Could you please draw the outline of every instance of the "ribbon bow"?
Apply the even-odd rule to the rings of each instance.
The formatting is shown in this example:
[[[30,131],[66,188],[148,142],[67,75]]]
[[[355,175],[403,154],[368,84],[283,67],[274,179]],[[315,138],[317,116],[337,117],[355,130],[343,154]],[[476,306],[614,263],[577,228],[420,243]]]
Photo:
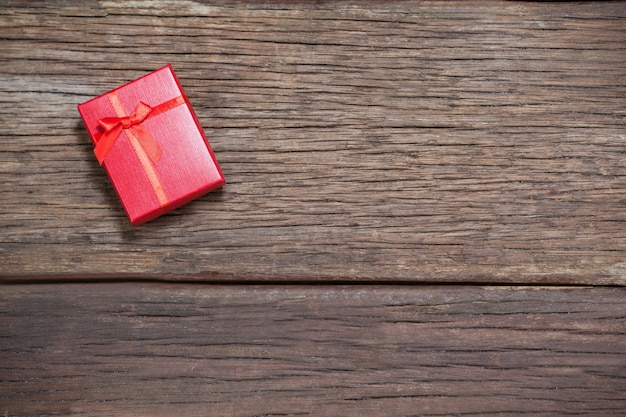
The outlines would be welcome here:
[[[99,138],[95,147],[94,152],[100,164],[102,165],[108,153],[123,130],[126,130],[136,138],[154,165],[158,162],[162,154],[162,150],[154,138],[148,130],[142,123],[147,119],[174,108],[184,103],[182,95],[154,107],[152,107],[140,101],[130,116],[116,117],[108,117],[97,120],[104,131]]]

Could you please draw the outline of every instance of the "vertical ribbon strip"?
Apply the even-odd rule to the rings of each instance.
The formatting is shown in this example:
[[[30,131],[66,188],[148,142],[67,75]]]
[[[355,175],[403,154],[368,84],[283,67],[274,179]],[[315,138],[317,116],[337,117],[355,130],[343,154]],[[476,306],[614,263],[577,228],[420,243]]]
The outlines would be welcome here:
[[[141,123],[145,120],[184,104],[184,98],[180,96],[153,107],[140,101],[131,115],[127,116],[123,106],[117,94],[113,92],[106,94],[118,117],[110,117],[99,119],[98,122],[103,131],[97,140],[94,152],[100,164],[104,162],[108,153],[123,130],[128,137],[131,145],[140,162],[143,169],[156,194],[159,203],[163,206],[167,204],[169,200],[159,180],[154,168],[162,154],[161,148],[146,127]]]

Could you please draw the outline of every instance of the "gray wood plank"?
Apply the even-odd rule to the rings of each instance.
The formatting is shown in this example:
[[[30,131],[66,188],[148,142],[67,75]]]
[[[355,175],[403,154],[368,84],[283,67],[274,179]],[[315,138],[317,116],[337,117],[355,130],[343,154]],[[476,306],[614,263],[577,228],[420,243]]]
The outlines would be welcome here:
[[[624,157],[626,77],[626,5],[622,2],[563,3],[473,2],[175,2],[12,2],[0,4],[0,277],[6,279],[76,277],[230,281],[362,281],[625,284],[626,271],[626,161]],[[219,159],[228,182],[224,189],[139,228],[131,227],[102,169],[97,165],[75,105],[168,63],[173,64]]]
[[[2,286],[0,293],[0,412],[6,416],[69,415],[302,416],[439,416],[443,415],[550,416],[558,415],[621,416],[626,406],[626,348],[624,308],[626,288],[577,288],[432,286],[221,286],[170,284],[102,284],[24,285]]]

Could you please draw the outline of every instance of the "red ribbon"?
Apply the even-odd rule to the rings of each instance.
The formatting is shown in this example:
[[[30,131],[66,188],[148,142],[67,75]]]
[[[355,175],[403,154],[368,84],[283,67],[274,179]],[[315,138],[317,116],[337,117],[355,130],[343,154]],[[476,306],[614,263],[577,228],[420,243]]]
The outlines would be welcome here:
[[[123,130],[130,130],[137,139],[154,165],[158,162],[161,156],[162,152],[161,148],[145,126],[142,124],[145,120],[184,104],[184,99],[181,95],[175,98],[153,107],[152,107],[140,101],[130,116],[118,117],[108,117],[97,120],[104,131],[97,140],[94,152],[100,164],[102,164],[110,150]]]

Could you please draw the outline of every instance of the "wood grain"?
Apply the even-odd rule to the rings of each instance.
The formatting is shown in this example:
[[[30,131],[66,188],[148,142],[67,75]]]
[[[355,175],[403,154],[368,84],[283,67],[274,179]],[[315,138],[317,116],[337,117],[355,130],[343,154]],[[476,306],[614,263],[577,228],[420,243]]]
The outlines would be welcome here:
[[[164,1],[2,2],[0,8],[0,276],[4,279],[75,277],[229,281],[356,281],[560,283],[601,285],[626,283],[626,171],[624,118],[626,111],[626,4],[622,2],[562,3],[489,2],[202,2]],[[228,183],[224,189],[137,229],[130,226],[102,169],[97,165],[75,105],[168,63],[173,64],[220,161]]]
[[[626,406],[624,288],[565,289],[471,287],[281,286],[212,286],[169,284],[106,284],[4,286],[0,295],[0,411],[4,415],[92,415],[331,416],[455,416],[497,415],[552,416],[556,415],[621,416]]]

